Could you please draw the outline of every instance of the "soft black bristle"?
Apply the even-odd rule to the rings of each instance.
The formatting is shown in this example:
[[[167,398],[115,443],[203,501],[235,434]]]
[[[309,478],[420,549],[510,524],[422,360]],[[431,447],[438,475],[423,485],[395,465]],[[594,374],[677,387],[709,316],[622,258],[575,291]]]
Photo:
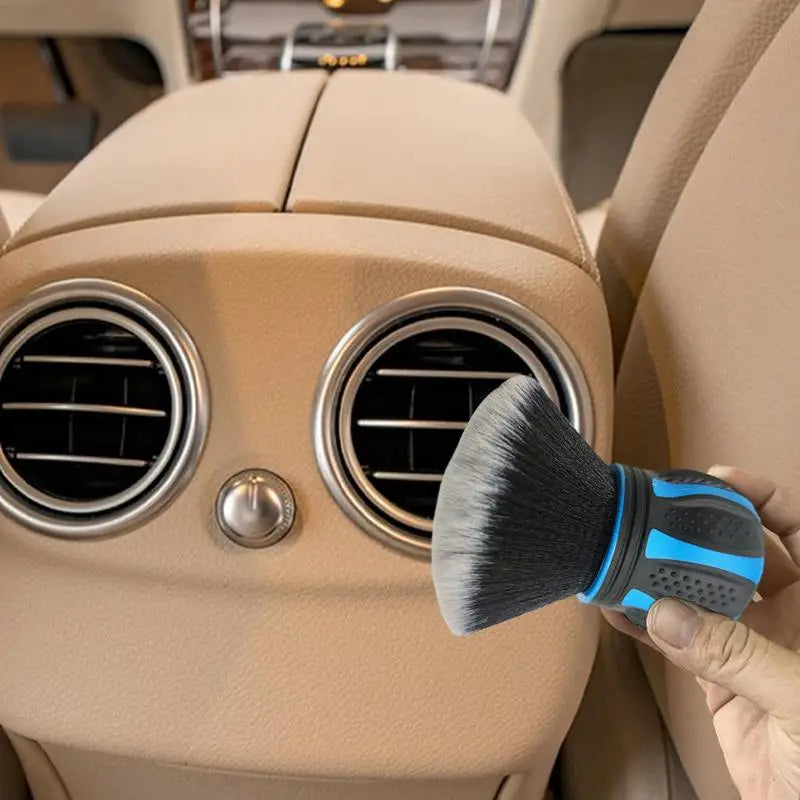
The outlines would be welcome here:
[[[444,474],[433,523],[432,571],[439,604],[449,628],[459,635],[493,625],[587,589],[597,574],[609,544],[616,507],[616,482],[611,468],[600,460],[531,377],[512,378],[488,396],[472,417]]]

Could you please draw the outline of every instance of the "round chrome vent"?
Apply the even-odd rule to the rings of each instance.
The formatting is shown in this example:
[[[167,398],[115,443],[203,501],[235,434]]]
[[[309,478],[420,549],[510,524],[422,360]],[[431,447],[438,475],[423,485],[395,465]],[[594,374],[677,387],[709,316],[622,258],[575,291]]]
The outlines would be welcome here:
[[[400,298],[370,315],[346,335],[329,359],[320,382],[315,419],[315,446],[321,471],[331,492],[349,516],[368,532],[387,543],[414,554],[429,554],[432,519],[442,474],[473,411],[488,394],[508,378],[521,373],[535,377],[581,433],[592,441],[591,407],[583,376],[573,356],[557,334],[533,313],[505,297],[474,289],[439,289]]]
[[[74,280],[51,285],[31,294],[3,320],[0,331],[0,505],[19,521],[48,534],[77,537],[94,536],[115,532],[161,507],[190,474],[202,447],[207,411],[205,384],[196,351],[179,323],[145,296],[125,287],[99,280]]]

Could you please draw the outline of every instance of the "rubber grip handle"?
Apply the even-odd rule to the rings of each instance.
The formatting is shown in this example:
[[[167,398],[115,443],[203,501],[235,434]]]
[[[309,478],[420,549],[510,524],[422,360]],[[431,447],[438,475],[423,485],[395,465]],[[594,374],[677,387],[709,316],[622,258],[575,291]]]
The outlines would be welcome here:
[[[758,513],[750,501],[723,481],[703,473],[683,470],[653,474],[637,468],[617,466],[619,474],[625,482],[620,491],[624,497],[613,577],[607,581],[595,601],[624,612],[631,621],[643,628],[650,605],[662,597],[676,597],[732,618],[738,618],[751,601],[763,573],[764,559],[763,533]]]

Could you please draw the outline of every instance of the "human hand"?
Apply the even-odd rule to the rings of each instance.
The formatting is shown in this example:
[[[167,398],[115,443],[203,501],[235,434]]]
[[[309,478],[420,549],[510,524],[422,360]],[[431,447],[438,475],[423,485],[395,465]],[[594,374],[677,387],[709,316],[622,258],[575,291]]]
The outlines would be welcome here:
[[[776,537],[765,532],[766,564],[759,590],[762,599],[750,604],[739,623],[672,598],[656,602],[648,613],[646,633],[630,623],[621,613],[603,612],[611,625],[659,650],[673,663],[695,675],[706,696],[714,727],[733,781],[744,800],[797,800],[800,796],[800,494],[739,468],[714,467],[709,472],[724,480],[754,503],[764,524]]]

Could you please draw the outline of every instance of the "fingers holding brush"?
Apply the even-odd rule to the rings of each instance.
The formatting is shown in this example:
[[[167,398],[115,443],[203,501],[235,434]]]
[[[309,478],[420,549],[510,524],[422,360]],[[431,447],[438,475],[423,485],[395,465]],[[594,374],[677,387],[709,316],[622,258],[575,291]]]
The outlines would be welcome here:
[[[600,609],[611,627],[656,650],[700,681],[735,783],[746,800],[768,797],[763,788],[790,774],[785,786],[793,793],[769,794],[775,798],[800,798],[800,627],[797,611],[800,600],[800,496],[749,471],[717,466],[711,471],[722,483],[694,470],[678,469],[655,472],[629,464],[608,464],[596,455],[535,378],[516,375],[489,394],[473,414],[444,473],[434,514],[431,554],[433,581],[442,615],[453,633],[461,636],[528,613],[570,596]],[[779,753],[773,733],[777,723],[783,724]],[[647,629],[635,625],[629,618],[643,621],[647,612]],[[763,601],[750,603],[759,588]]]
[[[727,482],[736,490],[748,498],[758,510],[764,524],[765,568],[758,590],[762,598],[774,597],[788,587],[800,583],[800,496],[785,487],[779,486],[769,479],[741,468],[725,466],[713,466],[708,473]],[[624,614],[603,608],[603,616],[613,628],[657,650],[648,632],[633,624]],[[758,622],[762,616],[757,606],[750,606],[744,617]]]
[[[800,569],[794,563],[780,541],[770,532],[765,529],[764,543],[765,547],[765,568],[758,590],[762,598],[773,597],[789,586],[800,581]]]
[[[622,613],[602,608],[601,613],[610,626],[620,632],[632,638],[657,650],[646,630],[634,624]]]
[[[773,480],[738,467],[715,465],[709,469],[709,473],[727,482],[735,489],[750,499],[757,510],[764,526],[778,537],[796,566],[800,569],[800,494],[795,490],[776,484]]]

